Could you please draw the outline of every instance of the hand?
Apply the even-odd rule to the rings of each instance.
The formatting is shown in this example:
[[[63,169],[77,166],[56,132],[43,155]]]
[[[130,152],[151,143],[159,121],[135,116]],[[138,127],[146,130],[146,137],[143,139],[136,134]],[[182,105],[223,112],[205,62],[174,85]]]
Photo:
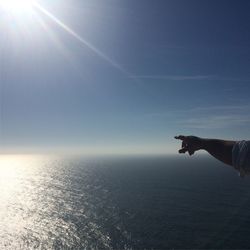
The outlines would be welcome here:
[[[195,151],[200,150],[202,147],[202,139],[198,137],[194,136],[188,136],[178,135],[180,136],[175,136],[175,139],[178,139],[182,141],[182,147],[179,151],[179,153],[184,153],[188,152],[190,154],[188,155],[193,155]]]

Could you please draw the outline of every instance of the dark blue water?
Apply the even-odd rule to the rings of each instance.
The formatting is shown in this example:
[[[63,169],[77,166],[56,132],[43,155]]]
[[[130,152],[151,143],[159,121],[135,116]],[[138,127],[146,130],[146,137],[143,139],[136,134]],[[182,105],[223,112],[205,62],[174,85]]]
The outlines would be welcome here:
[[[67,157],[1,156],[0,161],[0,230],[1,248],[12,249],[22,249],[26,248],[35,249],[81,249],[85,248],[108,249],[152,249],[175,248],[250,248],[250,178],[243,179],[238,176],[236,171],[210,158],[200,157],[90,157]]]

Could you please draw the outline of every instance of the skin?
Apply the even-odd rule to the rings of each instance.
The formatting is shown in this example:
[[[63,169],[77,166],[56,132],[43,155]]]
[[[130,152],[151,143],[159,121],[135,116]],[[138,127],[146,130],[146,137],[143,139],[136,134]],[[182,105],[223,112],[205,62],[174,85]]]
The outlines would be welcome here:
[[[204,150],[208,152],[211,155],[220,161],[231,166],[232,166],[232,151],[233,147],[236,142],[236,141],[223,140],[215,139],[210,139],[202,138],[194,136],[189,136],[179,135],[174,138],[182,141],[181,150],[180,148],[179,153],[184,153],[184,155],[187,151],[191,157],[196,151],[200,150]]]

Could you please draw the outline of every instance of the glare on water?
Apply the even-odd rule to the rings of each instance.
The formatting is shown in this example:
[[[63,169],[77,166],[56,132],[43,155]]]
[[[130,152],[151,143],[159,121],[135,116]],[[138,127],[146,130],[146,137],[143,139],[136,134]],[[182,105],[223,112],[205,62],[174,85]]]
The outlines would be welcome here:
[[[1,240],[0,245],[0,249],[15,249],[34,248],[44,246],[49,248],[52,247],[53,238],[53,233],[65,233],[62,229],[68,229],[66,223],[61,223],[61,225],[57,215],[54,221],[50,214],[53,213],[57,214],[55,207],[57,199],[57,190],[50,186],[48,184],[51,179],[51,171],[48,175],[48,171],[41,171],[46,165],[46,158],[38,156],[2,155],[0,159],[0,236]],[[52,192],[47,192],[48,190]]]
[[[108,236],[102,233],[93,218],[95,218],[98,207],[92,206],[96,195],[92,193],[91,181],[89,176],[85,177],[75,173],[70,163],[50,156],[0,155],[0,162],[0,249],[55,249],[68,248],[73,246],[82,247],[99,245],[101,247],[106,246],[110,240]],[[89,194],[83,190],[90,187]]]
[[[27,167],[30,163],[31,157],[26,156],[8,155],[3,155],[1,156],[0,157],[0,195],[1,201],[7,201],[13,199],[16,194],[17,190],[18,192],[22,186],[21,179],[22,181],[24,177],[27,171],[28,171]],[[29,168],[29,171],[31,171],[31,168]]]
[[[0,247],[5,248],[21,247],[20,243],[17,238],[22,237],[22,232],[27,225],[29,221],[25,218],[27,215],[25,209],[33,206],[32,201],[27,197],[29,197],[28,193],[30,188],[27,181],[29,176],[34,169],[32,167],[32,161],[34,165],[35,158],[29,156],[7,155],[0,155],[0,201],[1,199],[0,208],[0,234],[1,238]]]

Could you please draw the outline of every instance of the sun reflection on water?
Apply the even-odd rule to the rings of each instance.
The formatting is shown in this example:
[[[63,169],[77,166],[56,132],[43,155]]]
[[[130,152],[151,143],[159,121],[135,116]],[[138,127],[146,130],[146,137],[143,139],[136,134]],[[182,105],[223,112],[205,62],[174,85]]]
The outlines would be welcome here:
[[[1,240],[0,245],[0,249],[22,249],[20,248],[31,246],[25,239],[28,232],[33,230],[35,224],[35,220],[38,216],[35,212],[39,204],[37,201],[39,194],[37,187],[39,180],[40,170],[44,163],[44,157],[27,155],[0,155],[0,229],[0,236]]]
[[[119,234],[123,232],[117,221],[118,217],[115,207],[112,203],[112,195],[107,190],[103,181],[101,172],[98,172],[99,167],[98,163],[90,159],[88,160],[82,158],[68,157],[13,155],[0,155],[0,249],[84,249],[88,248],[93,249],[110,249],[111,240],[109,231],[110,225],[114,225]]]
[[[25,175],[27,170],[27,166],[30,165],[31,161],[31,156],[9,155],[1,155],[0,158],[0,197],[2,205],[3,205],[3,201],[7,202],[9,199],[13,199],[15,195],[15,191],[20,190],[21,186],[21,181]]]

